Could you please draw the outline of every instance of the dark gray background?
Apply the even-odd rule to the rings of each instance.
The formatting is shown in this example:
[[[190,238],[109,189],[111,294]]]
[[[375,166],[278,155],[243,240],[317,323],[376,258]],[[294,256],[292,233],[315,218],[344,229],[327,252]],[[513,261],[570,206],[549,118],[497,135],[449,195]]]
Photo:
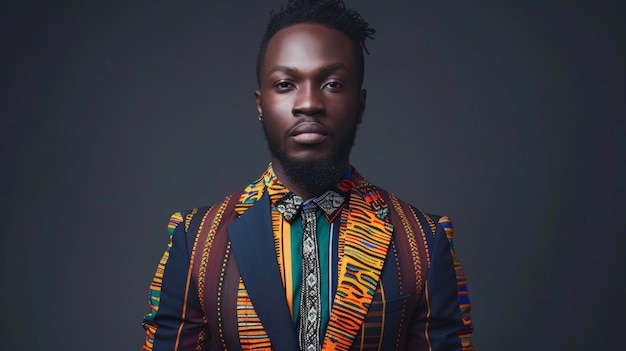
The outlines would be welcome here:
[[[623,111],[625,64],[623,5],[588,1],[472,2],[350,1],[378,31],[367,59],[368,106],[351,161],[373,182],[428,211],[452,216],[457,230],[456,246],[468,277],[476,330],[474,340],[480,350],[621,350],[626,308],[623,266],[626,126]],[[269,160],[253,101],[255,57],[267,15],[280,1],[200,1],[184,5],[174,1],[114,2],[59,1],[4,4],[1,9],[2,77],[2,195],[0,334],[4,350],[139,350],[143,337],[141,319],[148,312],[147,293],[153,272],[167,242],[166,222],[172,212],[212,203],[243,187],[261,173]]]

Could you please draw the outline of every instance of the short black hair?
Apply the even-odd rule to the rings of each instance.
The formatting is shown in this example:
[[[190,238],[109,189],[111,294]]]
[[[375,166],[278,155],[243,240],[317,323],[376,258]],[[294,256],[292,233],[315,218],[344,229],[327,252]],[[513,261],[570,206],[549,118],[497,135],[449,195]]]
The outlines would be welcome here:
[[[260,86],[260,73],[261,67],[269,41],[280,30],[293,25],[303,23],[314,23],[323,25],[338,30],[343,33],[352,41],[357,62],[360,67],[360,82],[362,82],[364,73],[364,57],[363,52],[370,54],[364,42],[368,39],[373,39],[373,34],[377,31],[369,25],[357,11],[346,7],[345,3],[341,0],[289,0],[285,7],[282,6],[279,12],[270,11],[270,19],[261,43],[257,59],[257,80]]]

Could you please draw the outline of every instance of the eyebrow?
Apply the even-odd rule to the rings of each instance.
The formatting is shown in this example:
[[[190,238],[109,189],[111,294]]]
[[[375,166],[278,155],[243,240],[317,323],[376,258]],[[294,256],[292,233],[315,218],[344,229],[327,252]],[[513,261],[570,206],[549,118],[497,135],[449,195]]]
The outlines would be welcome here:
[[[350,72],[350,70],[344,65],[340,63],[334,63],[336,64],[331,64],[324,66],[319,69],[320,72],[324,72],[324,73],[342,69],[348,72]],[[298,72],[298,68],[286,66],[282,66],[278,65],[280,66],[274,66],[268,73],[278,72],[282,72],[290,74],[294,74]]]
[[[283,66],[274,66],[268,73],[278,72],[291,73],[289,74],[297,73],[298,71],[297,69],[293,67]]]

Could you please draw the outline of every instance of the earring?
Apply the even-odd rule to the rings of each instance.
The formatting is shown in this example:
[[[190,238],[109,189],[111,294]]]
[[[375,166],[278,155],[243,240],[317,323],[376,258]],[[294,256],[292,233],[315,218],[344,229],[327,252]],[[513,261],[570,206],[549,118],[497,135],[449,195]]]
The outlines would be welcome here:
[[[261,114],[259,114],[258,119],[260,122],[263,122],[263,115]]]

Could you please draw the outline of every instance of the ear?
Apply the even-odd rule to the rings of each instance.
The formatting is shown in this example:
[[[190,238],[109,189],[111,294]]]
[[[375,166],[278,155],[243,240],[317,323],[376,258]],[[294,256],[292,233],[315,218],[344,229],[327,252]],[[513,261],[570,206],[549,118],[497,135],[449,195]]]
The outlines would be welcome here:
[[[361,89],[359,93],[359,102],[357,118],[357,123],[360,124],[362,123],[362,119],[366,106],[367,89]]]
[[[255,90],[254,94],[255,98],[256,105],[257,109],[259,115],[263,115],[261,100],[261,94],[260,90]]]

